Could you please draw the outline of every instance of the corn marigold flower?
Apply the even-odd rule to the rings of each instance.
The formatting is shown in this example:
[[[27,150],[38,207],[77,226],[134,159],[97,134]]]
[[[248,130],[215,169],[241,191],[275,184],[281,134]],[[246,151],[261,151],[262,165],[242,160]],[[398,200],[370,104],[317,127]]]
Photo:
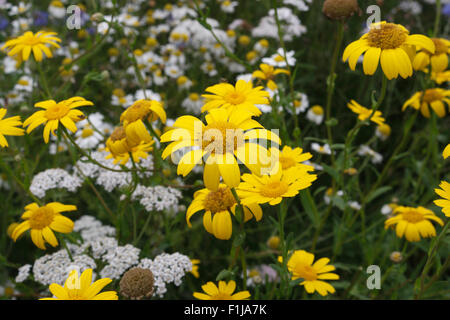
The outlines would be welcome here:
[[[252,73],[252,77],[255,78],[267,81],[267,87],[271,90],[275,91],[278,87],[276,83],[274,81],[275,76],[279,74],[285,74],[289,75],[289,71],[285,69],[276,68],[278,69],[276,69],[272,66],[262,63],[264,64],[260,64],[260,70],[257,70]]]
[[[43,58],[43,53],[50,58],[53,56],[51,50],[45,45],[49,45],[52,47],[61,48],[57,42],[62,42],[59,38],[55,37],[56,33],[54,32],[50,32],[40,31],[35,34],[31,31],[27,31],[22,35],[14,39],[8,41],[3,45],[2,50],[7,48],[10,49],[8,53],[9,56],[20,55],[23,61],[27,61],[29,57],[32,50],[34,57],[36,61],[41,61]]]
[[[192,264],[192,270],[190,272],[195,278],[199,278],[199,268],[200,260],[198,259],[190,259],[190,260]]]
[[[343,63],[348,60],[350,68],[354,71],[359,58],[364,53],[363,66],[364,75],[373,75],[377,69],[381,62],[381,67],[388,80],[396,78],[400,75],[403,79],[412,76],[413,72],[412,61],[417,49],[425,49],[432,53],[435,53],[435,46],[432,40],[423,35],[409,35],[409,31],[401,25],[384,21],[372,24],[368,33],[364,34],[360,39],[349,44],[344,51],[343,56]]]
[[[436,221],[439,225],[443,226],[443,221],[433,213],[434,212],[421,206],[414,208],[416,207],[397,206],[393,212],[393,216],[385,221],[385,229],[395,226],[396,234],[399,238],[405,237],[408,242],[415,242],[419,241],[423,238],[432,237],[436,236],[436,231],[434,226],[429,220]]]
[[[379,124],[376,130],[376,136],[380,138],[381,140],[385,141],[391,134],[391,128],[388,124],[384,123],[380,125]]]
[[[85,118],[85,115],[81,111],[75,108],[82,106],[92,106],[93,103],[81,97],[72,97],[72,98],[58,102],[51,100],[47,100],[36,103],[35,106],[44,109],[36,112],[24,121],[23,126],[27,128],[26,132],[29,133],[41,124],[45,123],[43,134],[44,142],[48,143],[50,135],[56,136],[55,131],[58,127],[60,123],[72,132],[77,132],[77,127],[75,123]]]
[[[235,293],[234,292],[236,288],[236,284],[234,280],[230,280],[228,283],[224,281],[219,281],[218,286],[212,282],[208,282],[201,287],[205,293],[195,292],[193,294],[194,297],[201,300],[244,300],[248,299],[252,295],[247,291],[242,291]]]
[[[257,116],[261,115],[261,111],[255,106],[259,104],[268,104],[269,93],[263,90],[262,85],[254,88],[251,82],[247,82],[244,80],[238,80],[235,86],[228,83],[217,84],[209,87],[204,91],[211,93],[202,95],[206,100],[205,104],[202,108],[201,112],[209,111],[218,108],[222,108],[231,111],[243,109],[248,111]]]
[[[240,182],[240,169],[237,160],[239,160],[253,172],[259,171],[261,162],[265,161],[269,151],[259,144],[251,141],[256,139],[260,141],[267,140],[280,144],[280,139],[276,134],[265,129],[256,121],[252,119],[252,113],[244,109],[236,110],[229,112],[223,108],[218,108],[210,111],[205,117],[207,125],[197,118],[192,116],[183,116],[178,118],[173,125],[174,129],[163,134],[160,139],[161,142],[174,141],[166,147],[162,154],[163,159],[182,148],[192,148],[178,161],[177,174],[185,176],[205,157],[204,178],[205,185],[208,189],[217,190],[221,176],[228,187],[237,187]]]
[[[271,205],[278,205],[285,197],[295,197],[299,192],[299,191],[307,188],[317,179],[317,175],[310,174],[308,168],[301,167],[297,167],[290,170],[283,170],[279,169],[273,174],[259,176],[254,174],[244,174],[242,177],[243,183],[242,181],[237,189],[237,191],[243,205],[268,203]]]
[[[383,125],[385,121],[385,120],[382,116],[382,112],[380,111],[375,111],[374,113],[373,110],[366,108],[361,105],[354,100],[351,100],[347,105],[349,109],[351,109],[354,113],[358,114],[358,119],[362,121],[369,119],[373,112],[373,115],[369,120],[379,125]]]
[[[421,109],[420,110],[424,117],[429,118],[430,116],[430,108],[441,118],[446,115],[446,111],[445,104],[450,105],[450,90],[447,90],[439,88],[433,88],[422,91],[416,93],[409,99],[403,104],[402,111],[403,111],[408,107],[412,107],[417,110]]]
[[[431,38],[435,46],[435,52],[433,53],[424,48],[418,52],[414,58],[413,62],[413,66],[415,70],[424,71],[431,63],[431,71],[437,73],[445,71],[447,69],[449,60],[448,59],[448,55],[450,52],[450,41],[446,39],[440,38]]]
[[[234,214],[237,204],[230,188],[224,184],[220,184],[218,189],[215,192],[206,188],[195,192],[194,199],[189,207],[188,207],[186,215],[186,220],[189,227],[192,227],[190,220],[193,214],[204,209],[203,224],[207,232],[222,240],[227,240],[231,238],[232,232],[232,222],[230,212]],[[244,205],[244,221],[246,222],[254,216],[257,222],[262,219],[262,208],[257,204]]]
[[[430,79],[434,81],[437,85],[441,85],[446,82],[449,82],[450,80],[450,70],[444,70],[446,71],[438,72],[431,72],[431,74]]]
[[[446,159],[449,157],[450,157],[450,144],[448,144],[444,150],[443,153],[443,158]]]
[[[78,208],[73,205],[65,205],[58,202],[51,202],[41,207],[36,203],[32,203],[26,206],[24,212],[21,217],[24,221],[17,226],[14,230],[11,237],[15,242],[26,230],[31,230],[30,232],[32,241],[39,249],[46,250],[45,241],[49,243],[51,246],[56,247],[58,243],[53,231],[64,233],[71,233],[74,226],[74,222],[60,213],[63,212],[76,210]]]
[[[121,114],[120,120],[125,128],[129,124],[138,120],[143,120],[147,119],[151,122],[155,121],[159,118],[164,124],[167,118],[166,113],[161,102],[154,100],[150,100],[140,99],[134,103]]]
[[[6,114],[7,110],[6,108],[0,108],[0,146],[3,147],[7,147],[9,146],[7,141],[5,137],[3,136],[20,136],[24,135],[24,130],[21,128],[17,128],[18,126],[22,126],[22,122],[20,120],[20,116],[15,116],[8,118],[4,118]]]
[[[289,146],[283,146],[283,148],[281,151],[277,148],[271,148],[270,150],[271,156],[274,160],[270,162],[276,164],[266,171],[266,173],[272,173],[278,170],[277,164],[283,171],[291,170],[295,170],[299,168],[308,171],[314,171],[314,167],[308,164],[303,163],[312,158],[312,154],[308,152],[303,154],[303,149],[298,147],[296,148],[292,148]]]
[[[443,198],[444,199],[439,199],[434,201],[434,202],[437,206],[442,207],[442,211],[445,215],[445,216],[450,218],[450,183],[443,181],[442,180],[439,186],[441,189],[436,188],[435,190],[436,194],[437,194]]]
[[[304,286],[306,291],[311,294],[317,291],[321,296],[325,296],[329,293],[335,293],[335,288],[323,280],[339,280],[339,275],[330,272],[335,270],[334,266],[328,264],[330,260],[329,258],[321,258],[314,263],[314,254],[308,252],[304,250],[296,250],[291,255],[287,263],[287,267],[292,275],[292,281],[301,278],[305,280],[299,284]],[[278,260],[281,264],[283,262],[283,258],[279,255]]]
[[[39,300],[119,300],[116,291],[109,291],[99,292],[113,280],[107,278],[102,278],[92,283],[92,269],[87,269],[82,272],[81,276],[78,276],[78,272],[76,270],[72,270],[65,282],[64,286],[54,283],[50,284],[49,289],[51,293],[56,297],[54,298],[42,298]]]

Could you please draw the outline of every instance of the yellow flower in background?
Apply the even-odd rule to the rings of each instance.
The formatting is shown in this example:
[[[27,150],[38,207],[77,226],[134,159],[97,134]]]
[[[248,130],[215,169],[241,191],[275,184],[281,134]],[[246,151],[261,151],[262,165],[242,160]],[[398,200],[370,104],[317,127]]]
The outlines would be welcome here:
[[[268,104],[269,93],[263,90],[262,85],[254,88],[251,82],[247,82],[243,80],[238,80],[235,86],[228,83],[217,84],[209,87],[204,91],[211,93],[202,95],[206,100],[204,105],[201,110],[203,112],[212,110],[218,108],[223,108],[231,112],[244,109],[252,113],[252,115],[258,116],[263,113],[255,106],[259,104]]]
[[[17,128],[18,126],[22,126],[22,122],[20,120],[20,116],[15,116],[8,118],[4,118],[6,114],[7,110],[6,108],[0,108],[0,146],[3,147],[7,147],[9,146],[7,141],[5,137],[3,136],[20,136],[24,135],[24,130],[21,128]]]
[[[190,271],[191,273],[195,278],[199,278],[199,273],[198,269],[199,269],[200,260],[198,259],[190,259],[192,264],[192,270]]]
[[[243,182],[238,186],[237,191],[243,205],[246,205],[256,203],[260,204],[267,203],[271,205],[277,205],[286,197],[295,197],[299,192],[299,191],[307,188],[317,179],[317,175],[308,173],[309,169],[300,167],[290,170],[284,171],[280,169],[273,171],[276,173],[272,174],[259,176],[254,174],[244,174],[242,177]]]
[[[443,198],[444,199],[435,200],[434,202],[437,206],[442,207],[442,211],[445,215],[445,216],[450,218],[450,183],[443,181],[442,180],[439,186],[441,189],[436,188],[435,190],[436,194],[437,194]]]
[[[206,188],[195,192],[194,199],[188,208],[186,214],[186,220],[189,227],[192,227],[190,220],[193,214],[204,209],[203,224],[207,232],[222,240],[227,240],[231,238],[232,232],[232,222],[230,212],[235,214],[237,203],[229,187],[221,183],[215,192]],[[257,204],[244,205],[244,222],[246,222],[255,216],[256,221],[260,221],[262,217],[262,208]]]
[[[446,71],[438,72],[432,72],[430,78],[432,80],[435,82],[437,83],[435,84],[441,85],[445,82],[449,82],[450,80],[450,70],[444,70]]]
[[[75,108],[85,106],[92,106],[93,103],[81,97],[72,97],[72,98],[58,102],[52,100],[48,100],[36,103],[35,106],[44,109],[36,112],[24,121],[23,126],[27,128],[26,132],[29,133],[38,126],[45,123],[43,134],[45,143],[49,142],[50,132],[56,137],[55,131],[58,127],[60,123],[72,132],[77,132],[77,127],[75,123],[85,118],[85,115],[79,110]]]
[[[421,109],[420,110],[424,117],[429,118],[430,116],[430,108],[441,118],[446,115],[446,109],[445,104],[450,105],[450,90],[447,90],[439,88],[432,88],[425,91],[417,92],[409,99],[403,104],[402,111],[403,111],[408,107],[412,107],[417,110]]]
[[[330,272],[335,270],[334,266],[328,264],[331,260],[327,258],[321,258],[314,263],[314,254],[308,252],[304,250],[295,250],[287,262],[287,267],[292,276],[292,281],[301,278],[305,280],[299,284],[304,286],[306,291],[311,294],[317,291],[321,296],[325,296],[329,293],[335,293],[335,288],[323,280],[339,280],[339,275]],[[283,262],[283,258],[279,255],[278,260],[281,264]]]
[[[204,125],[202,121],[192,116],[183,116],[178,118],[173,125],[174,129],[167,132],[161,136],[160,142],[173,142],[166,147],[162,154],[164,160],[171,154],[182,148],[191,148],[181,158],[178,163],[177,174],[185,176],[205,157],[204,178],[205,186],[212,190],[217,190],[221,176],[225,184],[231,187],[237,187],[240,182],[240,169],[237,161],[239,160],[253,172],[260,170],[260,163],[267,158],[268,149],[253,141],[257,138],[260,142],[270,140],[278,144],[282,143],[277,135],[265,129],[256,121],[252,119],[252,114],[244,109],[237,109],[229,113],[224,107],[212,110],[204,117],[208,125]]]
[[[308,164],[302,163],[312,158],[312,154],[308,152],[303,154],[303,149],[298,147],[296,148],[292,148],[289,146],[283,146],[282,150],[274,147],[270,148],[270,156],[272,157],[271,166],[262,166],[261,174],[274,174],[280,167],[283,171],[292,170],[297,170],[297,169],[309,171],[314,171],[314,167]]]
[[[122,122],[124,127],[125,127],[130,123],[140,120],[144,121],[146,119],[151,122],[155,121],[159,118],[164,124],[167,118],[166,113],[161,102],[154,100],[148,100],[142,99],[135,102],[122,113],[120,117],[120,121]]]
[[[1,49],[9,48],[8,56],[20,55],[23,61],[27,61],[32,51],[36,61],[41,61],[43,58],[43,53],[50,58],[53,56],[51,50],[45,45],[49,45],[52,47],[61,48],[57,42],[62,42],[59,38],[55,37],[56,33],[54,32],[48,32],[40,31],[35,34],[31,31],[27,31],[22,35],[14,39],[7,41],[6,42]]]
[[[48,242],[51,246],[56,247],[58,243],[53,231],[64,233],[68,233],[72,232],[74,225],[73,221],[61,214],[61,212],[72,211],[76,210],[78,208],[73,205],[65,205],[58,202],[52,202],[40,207],[37,203],[32,203],[26,206],[24,212],[21,217],[24,221],[17,226],[14,230],[11,237],[15,242],[18,238],[18,237],[28,230],[32,230],[30,231],[32,241],[39,249],[46,250],[44,242]]]
[[[235,293],[236,285],[235,281],[231,280],[228,283],[224,281],[219,281],[218,286],[217,286],[212,282],[207,282],[202,288],[205,293],[194,292],[193,295],[196,298],[202,300],[244,300],[250,298],[250,293],[247,291],[243,291]]]
[[[92,283],[92,269],[87,269],[79,276],[77,270],[72,270],[67,278],[63,287],[55,283],[50,284],[49,288],[50,292],[57,298],[42,298],[39,300],[118,300],[118,294],[114,291],[99,292],[113,280],[107,278],[102,278]]]
[[[431,38],[435,46],[435,52],[433,53],[425,49],[419,51],[414,58],[413,62],[413,66],[415,70],[424,71],[431,63],[431,71],[437,73],[445,71],[447,69],[449,60],[448,59],[448,55],[450,52],[450,41],[446,39],[442,38]]]
[[[274,81],[275,76],[279,74],[288,74],[289,76],[289,71],[285,69],[281,69],[279,68],[275,69],[274,67],[267,64],[260,64],[260,70],[257,70],[252,73],[252,77],[267,81],[267,87],[271,90],[276,90],[278,87],[276,83]]]
[[[450,157],[450,144],[448,144],[444,150],[443,153],[443,158],[445,159],[449,157]]]
[[[394,216],[385,221],[385,229],[395,226],[396,234],[399,238],[405,237],[408,241],[413,242],[419,241],[423,238],[432,237],[436,236],[436,231],[434,226],[429,220],[435,221],[443,227],[443,221],[430,210],[420,206],[416,208],[415,207],[397,206],[393,211]]]
[[[413,72],[412,61],[417,49],[426,49],[431,53],[435,53],[435,46],[432,40],[423,35],[409,35],[409,31],[401,25],[383,21],[381,22],[372,24],[368,33],[364,34],[360,39],[349,44],[344,51],[343,56],[343,62],[348,61],[351,70],[355,70],[359,57],[364,54],[363,65],[364,74],[369,75],[373,75],[380,64],[384,73],[389,80],[396,78],[400,75],[403,79],[412,76]]]
[[[381,111],[377,111],[373,112],[373,110],[364,107],[358,103],[354,100],[351,100],[347,105],[349,109],[351,109],[354,113],[358,114],[358,119],[362,121],[366,120],[373,114],[373,115],[370,120],[371,121],[381,126],[382,125],[384,124],[385,120],[382,116],[382,112]]]

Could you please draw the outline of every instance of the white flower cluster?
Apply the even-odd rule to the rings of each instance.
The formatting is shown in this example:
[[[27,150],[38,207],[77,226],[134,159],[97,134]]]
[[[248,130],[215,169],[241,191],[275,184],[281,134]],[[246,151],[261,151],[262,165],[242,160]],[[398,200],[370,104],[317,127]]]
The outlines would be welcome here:
[[[154,276],[155,294],[162,298],[167,291],[167,284],[173,283],[177,286],[181,285],[183,276],[192,270],[192,261],[186,256],[177,252],[172,254],[163,253],[157,256],[153,260],[146,258],[141,260],[137,267],[146,268],[151,270]]]
[[[36,196],[40,198],[45,197],[46,192],[51,189],[65,189],[71,192],[75,192],[82,184],[84,181],[75,175],[72,175],[68,172],[63,169],[57,168],[55,169],[48,169],[44,171],[39,173],[33,177],[30,187],[30,191]]]
[[[102,257],[103,260],[108,263],[100,272],[101,277],[104,278],[119,279],[122,275],[126,271],[131,267],[135,265],[139,262],[139,255],[141,250],[129,244],[123,246],[117,246],[114,250],[110,250],[104,255]]]
[[[29,277],[32,266],[29,264],[25,264],[27,265],[24,265],[18,269],[18,274],[15,279],[16,284],[17,283],[20,283],[24,281]]]
[[[178,190],[170,187],[166,187],[160,186],[149,187],[138,185],[130,198],[133,200],[139,199],[140,204],[149,212],[154,211],[173,210],[177,210],[178,206],[179,199],[182,197],[182,193]]]

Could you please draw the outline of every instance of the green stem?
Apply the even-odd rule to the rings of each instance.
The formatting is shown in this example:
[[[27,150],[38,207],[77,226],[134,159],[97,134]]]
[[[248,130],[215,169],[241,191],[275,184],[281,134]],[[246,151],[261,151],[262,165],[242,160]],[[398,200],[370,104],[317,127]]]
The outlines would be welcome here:
[[[288,252],[286,242],[284,229],[285,219],[287,212],[287,204],[286,199],[279,204],[278,210],[278,221],[280,241],[280,247],[282,255],[282,268],[283,272],[281,273],[280,286],[280,294],[284,294],[288,288],[289,275],[288,266],[287,268]]]
[[[440,26],[440,20],[441,16],[442,6],[441,0],[436,0],[436,14],[434,28],[433,36],[435,37],[438,35]]]

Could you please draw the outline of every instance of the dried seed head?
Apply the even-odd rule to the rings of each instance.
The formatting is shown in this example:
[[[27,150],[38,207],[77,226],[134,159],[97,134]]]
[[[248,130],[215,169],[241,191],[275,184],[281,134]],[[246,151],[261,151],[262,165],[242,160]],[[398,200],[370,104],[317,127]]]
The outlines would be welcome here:
[[[356,13],[360,13],[360,8],[359,8],[357,0],[326,0],[323,5],[323,14],[332,20],[345,20],[352,16]]]
[[[134,300],[139,300],[151,297],[154,291],[154,277],[151,271],[152,270],[136,267],[127,271],[123,276],[119,283],[120,287],[120,294],[127,298]]]

